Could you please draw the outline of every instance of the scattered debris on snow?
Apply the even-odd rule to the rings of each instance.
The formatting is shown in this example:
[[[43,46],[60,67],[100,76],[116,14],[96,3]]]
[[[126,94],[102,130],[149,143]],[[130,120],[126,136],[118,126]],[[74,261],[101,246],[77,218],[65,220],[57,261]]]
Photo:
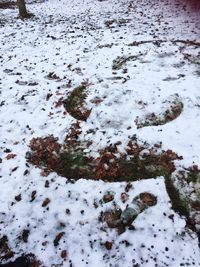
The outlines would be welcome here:
[[[1,49],[0,62],[1,73],[0,80],[0,129],[1,133],[0,154],[0,266],[12,261],[20,267],[30,264],[39,267],[64,266],[69,267],[84,266],[129,266],[154,267],[200,266],[200,252],[199,248],[200,232],[200,134],[198,128],[200,121],[200,37],[199,2],[183,0],[166,1],[126,0],[90,0],[78,1],[31,0],[26,3],[28,8],[35,16],[28,20],[17,20],[18,11],[14,2],[3,1],[0,5],[0,45]]]

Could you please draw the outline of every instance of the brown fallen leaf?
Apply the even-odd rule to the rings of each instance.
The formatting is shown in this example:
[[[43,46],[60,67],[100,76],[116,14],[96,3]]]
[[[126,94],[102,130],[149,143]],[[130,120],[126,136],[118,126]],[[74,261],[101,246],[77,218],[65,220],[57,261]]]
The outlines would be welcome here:
[[[12,159],[16,157],[16,154],[11,153],[7,155],[6,158],[8,160]]]
[[[54,245],[55,247],[59,245],[59,242],[61,238],[62,238],[65,233],[66,232],[61,232],[57,234],[53,242],[54,242]]]
[[[51,199],[47,198],[43,201],[42,206],[42,207],[46,207],[50,202],[50,200]]]

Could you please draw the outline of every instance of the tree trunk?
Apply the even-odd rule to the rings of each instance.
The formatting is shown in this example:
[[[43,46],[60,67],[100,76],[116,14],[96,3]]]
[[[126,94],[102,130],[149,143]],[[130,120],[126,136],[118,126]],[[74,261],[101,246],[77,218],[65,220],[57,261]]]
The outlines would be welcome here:
[[[29,18],[30,16],[30,15],[27,11],[26,9],[25,0],[17,0],[17,4],[19,9],[19,14],[20,18]]]

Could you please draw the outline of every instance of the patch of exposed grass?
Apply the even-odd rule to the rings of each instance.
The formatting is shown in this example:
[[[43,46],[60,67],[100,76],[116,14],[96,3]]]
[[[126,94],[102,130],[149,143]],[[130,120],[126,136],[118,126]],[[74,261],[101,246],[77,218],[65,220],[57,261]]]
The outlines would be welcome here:
[[[165,181],[166,189],[171,201],[172,207],[174,211],[179,213],[181,215],[187,217],[185,218],[189,218],[190,212],[190,203],[189,199],[185,198],[183,198],[176,187],[174,185],[171,177],[167,175],[165,177]]]
[[[87,96],[86,92],[87,88],[87,85],[83,83],[83,84],[75,88],[71,93],[66,100],[63,101],[64,106],[68,113],[77,120],[86,121],[90,114],[91,110],[87,109],[85,104],[85,100]]]
[[[181,215],[186,217],[189,221],[191,212],[198,212],[199,205],[196,205],[198,198],[194,206],[194,204],[190,198],[180,193],[174,183],[173,174],[176,169],[173,161],[183,159],[171,150],[161,150],[161,144],[156,144],[152,147],[150,149],[146,143],[143,146],[137,142],[137,138],[132,138],[128,144],[126,153],[119,156],[118,144],[108,147],[100,151],[100,156],[97,158],[93,158],[84,152],[84,147],[79,142],[78,137],[81,132],[79,123],[75,123],[70,130],[63,145],[59,144],[53,136],[42,138],[34,138],[30,143],[31,150],[28,154],[28,161],[40,168],[48,174],[48,173],[53,171],[64,177],[75,180],[82,178],[96,180],[100,179],[109,182],[130,181],[134,181],[142,179],[154,178],[162,175],[165,179],[166,188],[172,204],[172,208]],[[187,176],[182,176],[185,181],[199,182],[200,172],[198,168],[194,166],[184,172]]]
[[[137,128],[140,128],[150,126],[156,126],[163,125],[176,119],[182,113],[184,105],[183,104],[178,95],[176,96],[171,96],[172,99],[169,99],[170,106],[163,112],[158,114],[152,113],[151,113],[147,115],[143,118],[137,118],[135,121]]]

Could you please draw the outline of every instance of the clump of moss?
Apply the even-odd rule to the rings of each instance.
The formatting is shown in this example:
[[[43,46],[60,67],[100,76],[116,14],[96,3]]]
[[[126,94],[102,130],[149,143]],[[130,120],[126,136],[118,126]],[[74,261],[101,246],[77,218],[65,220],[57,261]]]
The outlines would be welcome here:
[[[94,175],[93,171],[92,166],[89,161],[89,160],[83,152],[79,150],[80,151],[71,151],[63,152],[60,156],[60,157],[62,164],[62,171],[61,169],[62,176],[74,179],[87,178],[93,178],[94,180]]]

